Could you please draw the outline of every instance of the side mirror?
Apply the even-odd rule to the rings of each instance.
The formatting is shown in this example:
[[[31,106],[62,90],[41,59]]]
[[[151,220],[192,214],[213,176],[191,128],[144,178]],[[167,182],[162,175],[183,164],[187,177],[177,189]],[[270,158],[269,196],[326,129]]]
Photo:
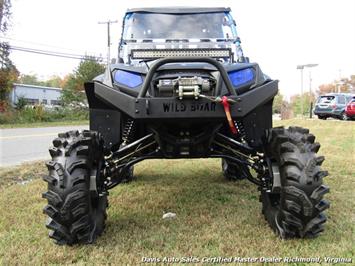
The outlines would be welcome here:
[[[112,58],[111,60],[111,64],[116,64],[116,58]]]

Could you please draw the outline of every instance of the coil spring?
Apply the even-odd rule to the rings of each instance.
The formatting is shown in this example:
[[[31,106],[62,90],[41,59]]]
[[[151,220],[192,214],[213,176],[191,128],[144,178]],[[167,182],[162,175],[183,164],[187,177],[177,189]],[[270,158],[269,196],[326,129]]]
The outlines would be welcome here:
[[[120,145],[124,146],[130,142],[135,130],[135,121],[132,119],[128,118],[125,124],[122,135],[122,144]]]
[[[245,139],[246,135],[244,126],[242,122],[240,121],[235,121],[235,124],[242,139]]]

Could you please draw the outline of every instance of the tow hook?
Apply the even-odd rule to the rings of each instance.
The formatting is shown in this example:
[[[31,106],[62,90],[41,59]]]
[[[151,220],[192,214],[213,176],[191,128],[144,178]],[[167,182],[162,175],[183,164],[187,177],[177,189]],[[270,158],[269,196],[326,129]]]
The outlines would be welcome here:
[[[224,95],[221,99],[221,102],[224,108],[224,109],[229,126],[232,133],[232,134],[237,135],[238,133],[238,131],[231,116],[230,109],[230,103],[234,103],[234,101],[225,96]]]
[[[218,97],[212,97],[204,95],[200,95],[200,97],[204,98],[216,103],[220,103],[223,105],[226,116],[228,123],[228,124],[233,135],[237,135],[239,133],[232,118],[230,111],[230,104],[235,104],[236,102],[235,100],[231,99],[226,96]]]

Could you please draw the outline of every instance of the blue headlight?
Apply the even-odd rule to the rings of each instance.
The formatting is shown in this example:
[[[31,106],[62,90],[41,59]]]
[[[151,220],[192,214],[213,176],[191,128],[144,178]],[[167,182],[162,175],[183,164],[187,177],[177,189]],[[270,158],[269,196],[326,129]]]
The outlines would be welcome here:
[[[127,71],[121,70],[117,70],[114,74],[114,80],[119,83],[131,88],[134,88],[142,84],[143,82],[143,80],[141,74]]]
[[[231,72],[228,73],[229,78],[231,81],[234,87],[238,87],[244,84],[248,83],[254,79],[254,72],[252,68],[247,68],[245,69],[239,70]]]

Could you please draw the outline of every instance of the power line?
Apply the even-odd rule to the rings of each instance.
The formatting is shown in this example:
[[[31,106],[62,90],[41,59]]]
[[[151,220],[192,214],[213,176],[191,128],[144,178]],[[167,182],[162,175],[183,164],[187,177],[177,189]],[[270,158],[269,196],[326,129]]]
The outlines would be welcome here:
[[[60,49],[70,51],[78,51],[73,49],[62,47],[56,46],[42,43],[34,42],[25,40],[21,40],[9,37],[1,36],[0,35],[0,39],[8,40],[16,42],[30,44],[34,45],[47,47]]]
[[[10,45],[10,49],[13,50],[24,52],[39,54],[44,55],[53,56],[71,59],[85,60],[98,61],[103,61],[101,57],[86,55],[72,54],[59,52],[46,50],[36,49],[26,47],[22,47]]]
[[[21,47],[10,45],[10,48],[14,50],[18,50],[32,52],[47,54],[51,54],[67,56],[73,57],[77,58],[78,57],[80,58],[84,56],[77,54],[62,53],[62,52],[51,51],[38,49],[37,49],[26,47]]]

